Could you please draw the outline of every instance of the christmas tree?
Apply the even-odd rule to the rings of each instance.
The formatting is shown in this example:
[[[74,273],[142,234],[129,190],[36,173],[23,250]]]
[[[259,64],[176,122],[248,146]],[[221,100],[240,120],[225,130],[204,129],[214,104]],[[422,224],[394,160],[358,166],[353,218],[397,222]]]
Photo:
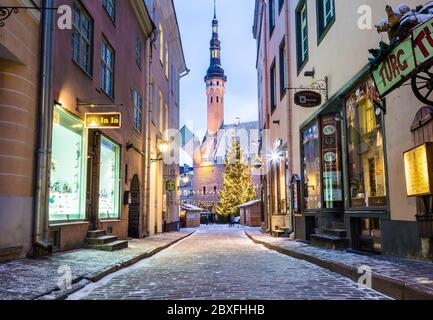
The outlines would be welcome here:
[[[240,214],[237,206],[255,199],[256,195],[255,189],[253,185],[250,173],[250,167],[243,161],[240,145],[237,139],[233,137],[231,144],[226,154],[225,163],[225,167],[223,187],[219,194],[219,202],[216,207],[217,214],[221,216],[236,215]]]

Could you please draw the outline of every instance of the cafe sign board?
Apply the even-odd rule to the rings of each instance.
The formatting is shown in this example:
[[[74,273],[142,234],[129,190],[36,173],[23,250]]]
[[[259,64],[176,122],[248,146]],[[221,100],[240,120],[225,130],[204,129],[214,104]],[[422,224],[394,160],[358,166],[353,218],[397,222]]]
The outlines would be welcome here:
[[[176,185],[175,181],[169,180],[170,181],[166,181],[166,191],[169,192],[174,192],[176,189]]]
[[[422,65],[428,61],[433,57],[433,19],[429,19],[429,20],[415,28],[412,33],[413,48],[416,61],[418,66]]]
[[[381,98],[382,98],[408,80],[420,69],[416,68],[427,66],[432,63],[433,53],[433,18],[421,24],[412,30],[413,35],[396,46],[377,67],[372,71],[372,75]]]
[[[322,103],[322,96],[320,93],[312,91],[306,90],[295,93],[294,98],[295,104],[302,107],[307,108],[312,108],[320,106]]]
[[[380,96],[382,97],[400,85],[408,79],[407,77],[416,69],[414,54],[412,44],[412,40],[409,38],[401,43],[391,51],[384,61],[373,71],[373,78]]]
[[[428,195],[433,194],[433,143],[426,143],[404,153],[404,160],[407,191],[407,195],[410,197]]]
[[[121,129],[121,113],[117,112],[112,112],[110,113],[85,113],[85,127],[88,129]]]

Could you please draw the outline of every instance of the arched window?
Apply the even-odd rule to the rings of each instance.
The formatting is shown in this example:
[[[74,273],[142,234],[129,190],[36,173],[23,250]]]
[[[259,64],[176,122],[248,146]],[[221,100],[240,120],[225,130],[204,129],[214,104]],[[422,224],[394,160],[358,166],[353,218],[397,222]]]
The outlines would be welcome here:
[[[221,82],[217,81],[217,86],[221,85],[220,84],[220,83]]]
[[[210,100],[211,103],[213,103],[213,97],[211,97]]]
[[[216,100],[216,102],[219,103],[219,97],[217,95]]]

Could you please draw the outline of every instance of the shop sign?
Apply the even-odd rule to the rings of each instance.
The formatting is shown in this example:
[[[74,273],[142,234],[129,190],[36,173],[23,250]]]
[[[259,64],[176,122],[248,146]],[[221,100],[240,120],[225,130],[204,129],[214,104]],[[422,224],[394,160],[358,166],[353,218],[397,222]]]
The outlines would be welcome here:
[[[168,181],[166,181],[166,191],[169,192],[174,192],[176,189],[176,183],[174,181],[170,180]]]
[[[412,36],[413,42],[413,48],[417,65],[419,66],[423,64],[429,60],[433,57],[433,19],[430,19],[413,30]]]
[[[382,97],[406,81],[408,76],[416,69],[414,54],[412,44],[412,40],[409,38],[401,43],[395,48],[392,51],[382,63],[373,72],[373,77],[380,96]]]
[[[338,202],[343,201],[342,179],[341,156],[340,132],[337,121],[335,120],[336,116],[335,114],[322,116],[321,122],[322,130],[322,152],[323,184],[323,193],[325,202]]]
[[[322,95],[319,93],[312,91],[302,91],[295,93],[294,98],[295,104],[302,107],[307,108],[312,108],[320,106],[322,103]]]
[[[121,113],[117,112],[112,112],[110,113],[85,113],[85,127],[89,129],[121,129]]]
[[[406,180],[407,190],[407,194],[409,197],[427,195],[433,194],[433,143],[427,143],[404,153],[404,160]]]

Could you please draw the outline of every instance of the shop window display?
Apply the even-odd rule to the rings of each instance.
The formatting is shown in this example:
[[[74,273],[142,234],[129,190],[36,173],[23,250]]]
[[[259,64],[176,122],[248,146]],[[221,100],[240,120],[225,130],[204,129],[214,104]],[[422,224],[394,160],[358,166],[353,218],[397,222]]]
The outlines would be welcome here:
[[[317,121],[305,131],[303,133],[303,149],[304,157],[303,161],[304,165],[304,207],[306,210],[313,209],[322,209],[321,192],[321,162],[320,139],[319,124]]]
[[[53,117],[53,127],[52,150],[51,171],[49,209],[49,217],[50,221],[58,221],[81,220],[85,219],[85,195],[86,179],[85,168],[86,154],[85,131],[83,122],[63,111],[63,110],[55,106]]]
[[[342,167],[341,156],[340,127],[340,122],[336,121],[336,114],[329,114],[331,115],[326,115],[321,118],[322,142],[323,193],[324,203],[325,208],[329,209],[340,208],[344,208],[343,193],[343,186]]]
[[[384,155],[382,115],[376,115],[374,102],[379,100],[377,91],[371,79],[360,85],[348,98],[346,106],[348,137],[348,162],[349,182],[350,204],[351,208],[364,208],[385,207],[387,194]]]
[[[120,216],[120,161],[120,147],[103,136],[102,136],[101,140],[100,163],[100,169],[99,214],[99,219],[118,219]]]

